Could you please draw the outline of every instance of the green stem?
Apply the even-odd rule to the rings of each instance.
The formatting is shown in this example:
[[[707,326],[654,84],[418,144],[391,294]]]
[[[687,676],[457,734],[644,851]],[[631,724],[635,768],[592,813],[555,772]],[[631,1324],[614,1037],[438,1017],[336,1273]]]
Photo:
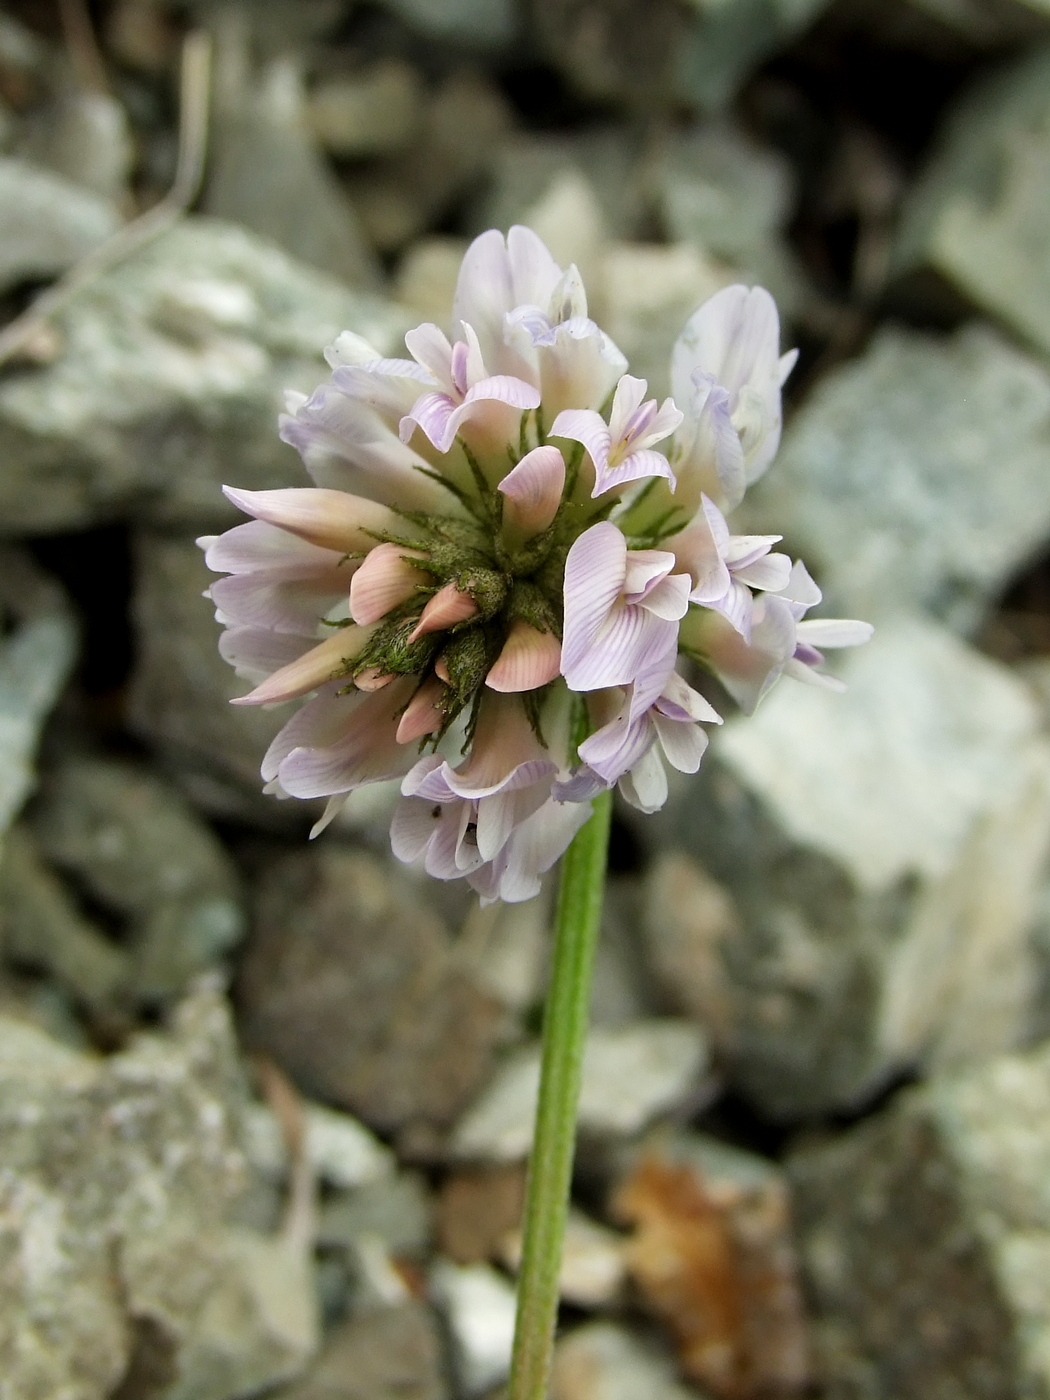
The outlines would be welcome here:
[[[556,912],[553,963],[544,1016],[543,1051],[538,1106],[526,1195],[522,1265],[519,1273],[517,1315],[508,1400],[546,1400],[557,1315],[562,1248],[570,1192],[583,1054],[587,1030],[591,983],[603,901],[611,810],[611,792],[594,799],[593,814],[576,835],[564,857]]]

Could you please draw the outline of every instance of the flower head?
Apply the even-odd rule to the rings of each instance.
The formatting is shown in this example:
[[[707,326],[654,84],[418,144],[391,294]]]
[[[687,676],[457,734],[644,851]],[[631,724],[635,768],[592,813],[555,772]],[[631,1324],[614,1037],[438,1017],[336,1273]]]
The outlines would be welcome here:
[[[718,714],[679,671],[682,656],[712,672],[743,708],[751,709],[781,674],[835,684],[819,670],[825,649],[866,640],[865,623],[804,619],[821,595],[803,567],[772,548],[780,537],[733,535],[723,513],[770,463],[780,434],[780,386],[793,360],[779,353],[776,307],[762,288],[727,287],[694,313],[673,352],[671,397],[658,404],[591,318],[577,269],[560,269],[535,233],[521,227],[476,238],[463,260],[448,333],[428,323],[405,335],[408,358],[386,358],[349,332],[326,351],[332,376],[310,396],[290,395],[280,435],[299,450],[315,486],[226,494],[252,520],[202,542],[218,578],[210,591],[225,630],[219,649],[253,687],[238,704],[300,703],[271,745],[261,768],[268,792],[328,800],[322,828],[356,787],[397,780],[402,794],[392,826],[393,851],[443,879],[465,877],[484,899],[528,899],[589,814],[590,797],[615,784],[639,809],[654,811],[666,797],[665,764],[695,772]]]

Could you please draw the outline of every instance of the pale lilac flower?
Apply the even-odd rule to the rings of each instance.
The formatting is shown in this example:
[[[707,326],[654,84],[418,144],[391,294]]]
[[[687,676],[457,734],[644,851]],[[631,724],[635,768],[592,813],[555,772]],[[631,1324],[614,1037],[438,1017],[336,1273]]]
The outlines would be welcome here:
[[[600,522],[581,534],[570,550],[565,565],[565,614],[561,669],[570,690],[587,691],[631,683],[636,677],[669,660],[666,670],[672,669],[677,647],[678,623],[688,609],[689,577],[683,573],[672,573],[678,563],[671,552],[652,550],[628,550],[623,534],[610,522]]]
[[[595,482],[591,493],[594,497],[633,481],[649,477],[665,477],[674,489],[675,477],[666,456],[651,450],[654,445],[670,436],[683,421],[683,415],[669,397],[658,407],[655,399],[644,401],[646,381],[624,374],[616,386],[608,424],[596,410],[568,409],[561,412],[552,424],[551,435],[575,440],[583,445],[594,468]]]
[[[466,878],[485,901],[529,899],[589,814],[591,797],[614,785],[643,812],[659,808],[667,792],[665,764],[693,773],[719,715],[676,669],[683,654],[715,674],[744,709],[751,709],[781,674],[835,685],[820,669],[825,648],[865,641],[866,624],[804,618],[821,595],[803,567],[771,549],[779,537],[734,535],[722,512],[769,463],[780,431],[780,385],[792,358],[779,356],[776,309],[762,289],[728,288],[694,314],[673,353],[673,397],[658,405],[589,313],[578,271],[560,269],[534,232],[517,228],[476,238],[463,260],[449,330],[425,324],[405,336],[408,358],[388,357],[347,331],[326,352],[332,376],[311,395],[289,394],[280,435],[299,450],[315,486],[258,492],[227,489],[230,501],[255,519],[200,542],[219,577],[209,590],[224,630],[219,650],[252,687],[238,705],[294,704],[261,765],[266,792],[328,802],[315,833],[334,818],[350,793],[368,783],[399,782],[402,792],[391,830],[394,852],[442,879]],[[575,748],[569,740],[583,717],[591,730]]]
[[[727,510],[739,504],[747,487],[761,476],[775,456],[781,433],[781,388],[797,358],[797,351],[779,354],[779,320],[774,300],[763,288],[735,285],[720,290],[693,314],[673,348],[671,363],[672,395],[685,416],[675,439],[673,458],[676,472],[682,477],[682,499],[692,513],[703,490]]]
[[[788,555],[769,552],[782,536],[732,536],[726,518],[705,493],[698,513],[684,530],[665,541],[681,566],[690,576],[693,585],[689,595],[690,602],[704,605],[722,614],[746,640],[750,635],[753,601],[751,589],[779,592],[788,585],[792,564]]]

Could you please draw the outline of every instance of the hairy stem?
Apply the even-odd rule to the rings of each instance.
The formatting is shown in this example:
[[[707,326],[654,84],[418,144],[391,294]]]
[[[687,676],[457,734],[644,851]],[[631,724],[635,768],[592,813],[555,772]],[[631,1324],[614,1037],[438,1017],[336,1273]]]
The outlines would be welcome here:
[[[508,1400],[546,1400],[558,1305],[558,1285],[574,1155],[577,1111],[593,969],[603,900],[611,811],[611,793],[605,792],[594,800],[593,814],[574,839],[564,857],[556,913],[553,965],[544,1016],[542,1069],[534,1140],[529,1166],[515,1336]]]

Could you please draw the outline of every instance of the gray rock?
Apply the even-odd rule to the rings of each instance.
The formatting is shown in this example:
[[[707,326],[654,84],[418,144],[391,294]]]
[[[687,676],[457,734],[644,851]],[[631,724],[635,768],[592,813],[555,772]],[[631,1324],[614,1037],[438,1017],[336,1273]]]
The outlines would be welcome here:
[[[688,0],[697,17],[684,46],[676,56],[676,76],[679,93],[702,110],[719,111],[727,107],[746,78],[768,56],[789,43],[825,9],[830,0],[727,0]]]
[[[49,973],[62,988],[89,1008],[103,1011],[114,1008],[130,981],[129,956],[84,915],[54,872],[47,867],[28,828],[16,826],[6,834],[0,856],[0,952],[18,965]]]
[[[671,949],[669,964],[680,972],[678,1005],[703,1014],[729,1078],[766,1112],[785,1119],[854,1105],[901,1069],[980,1057],[1015,1045],[1025,1030],[1033,978],[1028,930],[1035,914],[1050,833],[1050,755],[1030,693],[1006,669],[979,655],[928,622],[887,625],[840,670],[850,689],[842,695],[783,681],[753,717],[730,722],[715,736],[698,778],[681,785],[659,818],[648,819],[653,840],[688,846],[732,897],[736,910],[713,907],[706,877],[697,877],[695,903],[680,872],[664,866],[649,915],[673,931],[650,934],[651,944]]]
[[[271,1055],[307,1093],[348,1109],[380,1132],[432,1132],[454,1121],[486,1076],[505,1019],[501,1008],[459,970],[446,927],[397,869],[373,857],[329,842],[274,863],[259,883],[253,932],[242,959],[239,1000],[247,1043]]]
[[[35,785],[33,761],[40,731],[72,668],[77,648],[77,629],[65,595],[55,583],[33,565],[29,557],[10,549],[0,550],[0,607],[14,623],[12,630],[0,639],[0,835],[8,826]]]
[[[431,0],[389,0],[389,6],[409,24],[432,39],[467,47],[502,47],[514,38],[519,28],[517,8],[511,0]]]
[[[439,1258],[430,1270],[430,1289],[444,1316],[451,1340],[455,1371],[462,1391],[466,1397],[478,1396],[505,1381],[509,1373],[515,1322],[516,1298],[514,1287],[505,1276],[486,1264],[459,1266]]]
[[[396,1165],[393,1153],[356,1119],[318,1103],[304,1102],[302,1108],[305,1131],[305,1151],[311,1166],[319,1179],[328,1186],[344,1191],[391,1177]],[[280,1182],[286,1179],[288,1172],[288,1150],[279,1122],[272,1110],[265,1105],[257,1104],[251,1107],[246,1119],[248,1155],[254,1168],[269,1179]]]
[[[109,1061],[75,1053],[18,1021],[0,1021],[0,1356],[4,1400],[40,1400],[60,1394],[74,1400],[104,1400],[113,1393],[150,1394],[167,1400],[233,1400],[300,1371],[315,1344],[311,1289],[302,1247],[253,1233],[234,1221],[251,1183],[240,1142],[239,1121],[245,1098],[225,1004],[213,992],[202,992],[181,1007],[171,1034],[146,1036]],[[153,1389],[137,1389],[150,1376]]]
[[[615,1027],[595,1027],[589,1032],[584,1057],[578,1120],[580,1131],[602,1139],[631,1137],[658,1115],[683,1106],[698,1090],[707,1058],[706,1038],[698,1026],[670,1018],[637,1022]],[[453,1154],[461,1158],[509,1162],[526,1156],[531,1144],[540,1070],[540,1047],[534,1046],[513,1052],[503,1061],[491,1082],[456,1126],[450,1143]]]
[[[755,144],[731,125],[711,125],[677,133],[669,142],[656,174],[659,213],[672,240],[696,244],[703,252],[729,264],[737,280],[763,285],[773,294],[782,318],[797,313],[805,292],[804,274],[780,236],[793,210],[794,192],[790,170],[784,158]]]
[[[1019,1400],[1050,1396],[1048,1259],[1050,1255],[1050,1056],[1045,1046],[1027,1055],[1004,1056],[905,1093],[886,1111],[840,1137],[795,1152],[788,1164],[812,1293],[822,1324],[829,1395],[877,1400]]]
[[[1050,274],[1044,252],[1044,233],[1050,214],[1050,50],[1043,48],[980,83],[952,113],[940,144],[905,205],[896,257],[898,270],[933,267],[980,307],[991,312],[1045,353],[1050,352]]]
[[[626,1155],[613,1186],[609,1206],[614,1217],[634,1228],[623,1249],[627,1265],[644,1308],[666,1327],[674,1339],[682,1374],[725,1400],[738,1396],[794,1396],[810,1392],[810,1348],[790,1219],[788,1188],[782,1170],[767,1160],[699,1134],[657,1132]]]
[[[311,89],[308,101],[308,115],[312,130],[328,150],[341,157],[370,157],[402,150],[416,137],[421,124],[424,93],[422,79],[417,69],[401,59],[389,58],[350,73],[323,79]]]
[[[259,767],[268,745],[287,718],[287,711],[229,706],[230,699],[245,692],[245,685],[218,653],[219,628],[214,620],[214,606],[202,595],[215,577],[207,570],[202,553],[190,539],[142,533],[136,541],[136,588],[132,608],[136,639],[136,662],[128,694],[127,711],[130,727],[154,749],[196,805],[218,815],[246,819],[273,826],[302,821],[305,813],[320,814],[320,804],[280,803],[263,795]]]
[[[793,421],[779,457],[744,509],[749,525],[770,520],[816,571],[833,613],[875,620],[925,607],[959,630],[974,629],[992,600],[1050,532],[1050,377],[1041,365],[1017,351],[984,326],[970,326],[946,341],[891,328],[880,331],[863,357],[828,374]]]
[[[364,1237],[379,1238],[388,1254],[420,1258],[425,1255],[431,1234],[431,1205],[426,1183],[418,1173],[403,1172],[396,1176],[388,1176],[330,1196],[322,1203],[318,1217],[317,1242],[323,1246],[352,1247]]]
[[[106,200],[118,203],[128,195],[128,180],[134,155],[134,150],[128,116],[122,104],[109,93],[82,86],[62,65],[50,99],[29,116],[18,153]]]
[[[619,1323],[608,1321],[596,1321],[569,1332],[559,1340],[555,1352],[551,1385],[551,1400],[636,1400],[642,1396],[649,1400],[696,1400],[697,1392],[678,1382],[673,1361],[660,1347]]]
[[[277,1393],[276,1400],[449,1400],[449,1385],[443,1373],[442,1342],[433,1313],[421,1302],[407,1302],[376,1310],[348,1321],[331,1333],[319,1358],[305,1378]]]
[[[0,158],[0,291],[5,291],[23,281],[49,278],[64,271],[117,230],[121,221],[115,204],[85,190],[58,175],[20,159]]]
[[[232,221],[280,245],[287,253],[352,285],[376,286],[378,269],[353,206],[320,149],[309,123],[299,59],[287,53],[271,59],[257,73],[251,70],[247,28],[227,23],[220,26],[217,47],[217,78],[211,151],[202,207],[204,212]]]
[[[325,374],[321,351],[344,328],[354,329],[388,352],[407,323],[388,303],[352,293],[242,229],[207,218],[189,218],[80,291],[54,319],[65,349],[49,367],[8,376],[0,386],[0,450],[6,467],[0,487],[0,529],[9,534],[74,530],[123,512],[206,529],[235,520],[218,491],[224,481],[254,488],[285,486],[303,475],[295,456],[276,436],[276,419],[286,387],[311,391]]]
[[[246,927],[236,868],[217,838],[176,790],[141,765],[110,759],[81,757],[67,761],[50,774],[43,797],[34,814],[34,828],[48,856],[104,907],[127,920],[126,937],[132,951],[134,992],[150,1002],[179,994],[193,977],[219,960],[242,937]]]

